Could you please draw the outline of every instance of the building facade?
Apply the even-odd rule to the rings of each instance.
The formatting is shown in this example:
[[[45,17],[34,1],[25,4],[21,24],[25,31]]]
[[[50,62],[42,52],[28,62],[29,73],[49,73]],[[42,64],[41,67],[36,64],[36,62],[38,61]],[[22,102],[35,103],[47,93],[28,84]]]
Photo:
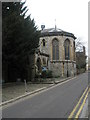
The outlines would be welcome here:
[[[39,46],[37,54],[36,52],[35,62],[37,67],[40,72],[42,71],[42,67],[47,67],[47,69],[52,71],[54,77],[55,76],[59,76],[61,77],[68,76],[66,77],[73,76],[76,74],[76,63],[75,46],[75,41],[76,37],[72,33],[66,32],[60,29],[56,28],[56,25],[55,28],[45,29],[44,28],[41,32],[41,36],[39,42]]]
[[[77,74],[79,74],[86,71],[86,60],[87,56],[86,55],[85,46],[83,46],[83,51],[81,52],[76,52],[76,62]]]

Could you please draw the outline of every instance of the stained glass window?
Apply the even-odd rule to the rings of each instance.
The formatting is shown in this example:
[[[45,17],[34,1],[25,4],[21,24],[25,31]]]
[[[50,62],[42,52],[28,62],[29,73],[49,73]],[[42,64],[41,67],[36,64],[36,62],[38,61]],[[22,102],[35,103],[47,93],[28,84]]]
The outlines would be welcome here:
[[[68,59],[69,61],[70,57],[70,40],[68,39],[66,39],[65,42],[64,46],[65,44],[65,59],[67,60]]]
[[[59,60],[59,41],[56,39],[54,39],[52,43],[53,55],[53,60]]]

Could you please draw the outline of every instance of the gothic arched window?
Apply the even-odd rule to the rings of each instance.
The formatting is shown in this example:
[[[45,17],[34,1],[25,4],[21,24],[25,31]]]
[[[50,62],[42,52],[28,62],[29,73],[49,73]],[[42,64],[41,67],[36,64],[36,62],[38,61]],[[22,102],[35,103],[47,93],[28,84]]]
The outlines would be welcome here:
[[[74,61],[75,59],[75,41],[73,42],[74,48]]]
[[[37,62],[38,71],[41,72],[41,59],[39,58],[38,57]]]
[[[54,39],[52,43],[52,50],[53,56],[53,60],[59,60],[59,41],[56,39]]]
[[[65,59],[68,60],[70,59],[70,40],[68,39],[66,39],[64,44],[65,48]]]
[[[45,39],[41,40],[43,41],[43,46],[45,46]]]

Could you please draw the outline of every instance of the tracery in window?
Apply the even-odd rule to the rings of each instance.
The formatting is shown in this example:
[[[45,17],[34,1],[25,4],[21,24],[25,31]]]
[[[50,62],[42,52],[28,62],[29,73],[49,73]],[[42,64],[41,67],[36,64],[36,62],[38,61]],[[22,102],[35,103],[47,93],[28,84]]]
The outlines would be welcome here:
[[[65,59],[68,60],[70,59],[70,40],[68,39],[66,39],[64,43],[65,51]]]
[[[53,56],[53,60],[59,60],[59,41],[56,39],[54,39],[52,43],[52,50]]]

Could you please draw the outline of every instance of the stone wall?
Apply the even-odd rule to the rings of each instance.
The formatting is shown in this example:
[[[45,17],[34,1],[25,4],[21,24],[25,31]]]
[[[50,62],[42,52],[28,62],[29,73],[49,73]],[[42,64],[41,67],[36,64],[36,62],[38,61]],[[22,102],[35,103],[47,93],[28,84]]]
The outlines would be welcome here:
[[[64,52],[65,54],[64,47],[64,41],[68,38],[70,41],[70,60],[74,60],[75,56],[74,45],[74,39],[70,37],[62,36],[50,36],[46,37],[41,37],[39,43],[40,47],[40,51],[44,53],[46,53],[50,55],[50,60],[52,60],[52,42],[55,37],[59,42],[59,60],[64,60],[65,59],[65,55]],[[45,39],[46,43],[44,47],[43,45],[42,40]]]
[[[53,76],[60,76],[64,77],[62,76],[67,76],[67,61],[65,59],[65,54],[64,45],[64,41],[68,38],[70,41],[70,61],[68,63],[68,72],[69,76],[74,76],[75,73],[76,75],[76,70],[75,55],[75,50],[74,46],[75,48],[74,44],[75,42],[73,38],[72,37],[64,36],[43,36],[45,37],[41,37],[39,43],[40,47],[39,48],[41,52],[49,54],[49,59],[48,66],[49,70],[52,70],[53,72]],[[56,38],[59,42],[59,60],[57,61],[53,60],[52,57],[52,43],[53,39],[54,39]],[[43,39],[45,39],[45,46],[43,46]]]
[[[71,77],[69,76],[74,76],[76,73],[76,63],[70,62],[67,63],[67,61],[62,61],[64,62],[51,62],[50,65],[50,70],[52,70],[53,74],[53,76],[57,76],[64,77],[65,76],[66,78],[67,74],[67,69],[68,71],[68,76]]]
[[[52,73],[54,77],[59,76],[61,77],[62,75],[62,63],[56,62],[54,62],[50,64],[50,70],[52,70]]]

